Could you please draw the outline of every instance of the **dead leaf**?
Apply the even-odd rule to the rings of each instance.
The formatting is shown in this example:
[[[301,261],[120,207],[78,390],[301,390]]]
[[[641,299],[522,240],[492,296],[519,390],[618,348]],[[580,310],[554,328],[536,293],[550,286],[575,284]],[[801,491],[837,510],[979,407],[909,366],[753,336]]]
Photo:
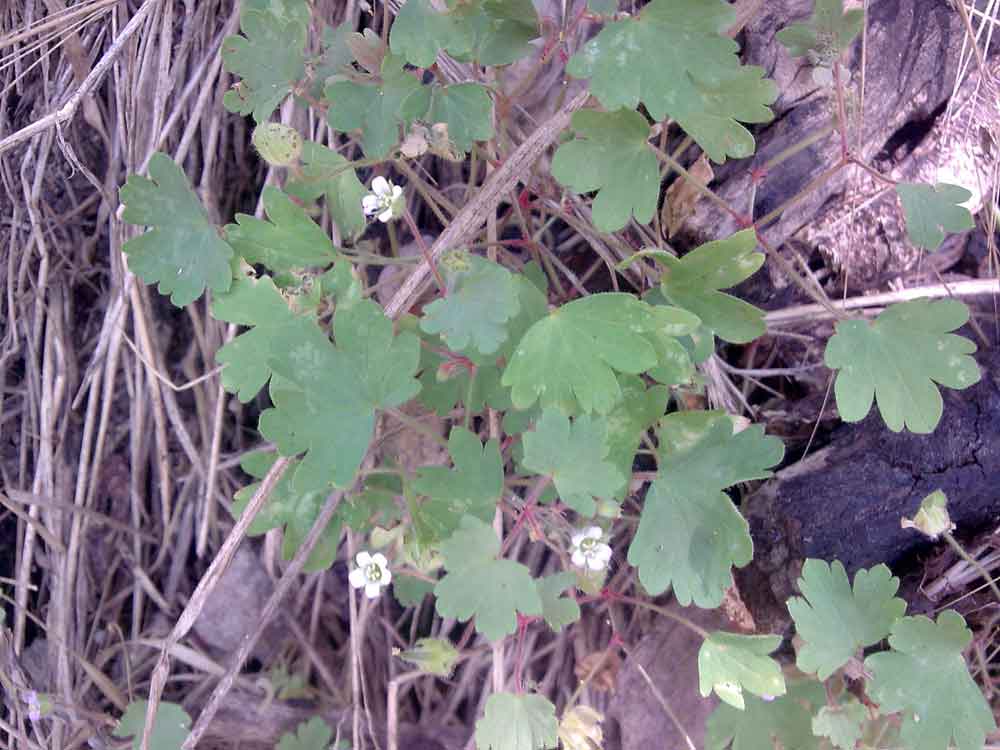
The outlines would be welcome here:
[[[756,632],[756,625],[751,613],[742,600],[735,582],[725,593],[721,606],[722,611],[731,624],[742,632],[751,633]]]
[[[387,46],[378,35],[370,29],[366,28],[363,33],[353,33],[348,35],[346,43],[359,65],[373,75],[379,75],[383,60],[387,52]]]
[[[668,240],[680,229],[684,221],[693,213],[698,200],[702,197],[697,186],[692,184],[690,179],[680,176],[667,189],[661,214],[661,231],[665,231],[665,236]],[[701,187],[706,187],[713,178],[714,174],[706,156],[703,152],[688,171]]]
[[[616,649],[593,652],[587,655],[575,665],[574,672],[577,678],[582,681],[590,676],[589,686],[600,692],[610,692],[615,686],[619,669],[621,665],[621,659]]]

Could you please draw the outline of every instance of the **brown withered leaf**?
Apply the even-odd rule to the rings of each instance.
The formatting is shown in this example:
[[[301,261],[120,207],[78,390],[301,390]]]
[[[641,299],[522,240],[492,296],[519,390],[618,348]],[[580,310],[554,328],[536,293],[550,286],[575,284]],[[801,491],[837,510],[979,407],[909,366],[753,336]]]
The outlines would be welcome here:
[[[729,622],[740,631],[747,633],[752,633],[756,631],[756,625],[751,613],[742,600],[738,589],[735,583],[725,592],[721,607],[723,612]]]
[[[582,681],[594,672],[589,684],[594,690],[601,692],[608,692],[614,689],[621,664],[621,658],[616,649],[592,652],[576,663],[574,670],[575,676]]]
[[[383,60],[388,50],[387,46],[379,36],[370,29],[365,28],[364,33],[352,33],[347,36],[346,43],[359,65],[373,75],[379,75]]]
[[[678,231],[686,218],[693,214],[695,205],[702,196],[695,185],[692,185],[690,180],[679,176],[667,189],[661,213],[661,231],[665,232],[665,236],[668,240]],[[687,171],[702,187],[706,186],[715,177],[706,155],[702,154]]]

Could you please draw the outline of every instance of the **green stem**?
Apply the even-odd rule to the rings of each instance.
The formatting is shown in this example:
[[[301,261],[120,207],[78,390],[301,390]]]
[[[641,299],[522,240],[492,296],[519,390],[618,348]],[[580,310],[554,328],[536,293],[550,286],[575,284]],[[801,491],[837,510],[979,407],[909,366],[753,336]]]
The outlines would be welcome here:
[[[946,541],[959,556],[976,570],[984,579],[998,602],[1000,602],[1000,588],[987,569],[978,561],[969,554],[954,537],[950,532],[946,532],[942,535]]]

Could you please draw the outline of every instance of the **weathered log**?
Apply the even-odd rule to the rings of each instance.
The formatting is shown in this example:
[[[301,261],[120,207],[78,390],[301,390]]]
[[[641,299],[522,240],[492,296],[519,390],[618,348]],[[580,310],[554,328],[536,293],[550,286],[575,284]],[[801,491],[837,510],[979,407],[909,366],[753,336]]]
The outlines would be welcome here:
[[[874,409],[863,422],[836,428],[828,445],[776,475],[743,503],[743,511],[749,521],[755,547],[754,563],[738,573],[737,582],[760,628],[780,633],[787,624],[786,599],[793,594],[803,559],[841,560],[849,572],[883,562],[890,564],[931,544],[919,532],[901,528],[900,518],[913,516],[923,498],[935,490],[943,490],[949,498],[949,511],[962,536],[995,526],[1000,518],[1000,353],[989,351],[979,357],[983,380],[965,391],[942,389],[945,412],[936,430],[930,436],[891,432]]]

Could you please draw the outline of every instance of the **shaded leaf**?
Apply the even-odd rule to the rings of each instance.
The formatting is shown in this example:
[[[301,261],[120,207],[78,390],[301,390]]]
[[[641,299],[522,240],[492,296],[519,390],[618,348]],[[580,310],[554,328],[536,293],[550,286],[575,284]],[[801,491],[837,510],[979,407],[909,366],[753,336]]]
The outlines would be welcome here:
[[[492,121],[492,102],[486,88],[480,84],[470,83],[463,83],[446,86],[433,86],[429,111],[426,119],[432,123],[446,123],[449,138],[461,152],[469,152],[476,141],[486,141],[493,137],[494,133]]]
[[[963,187],[942,183],[934,185],[899,183],[896,187],[904,212],[908,237],[913,244],[930,251],[937,250],[943,241],[945,232],[955,233],[973,229],[974,223],[969,209],[965,206],[972,197],[972,193]]]
[[[300,723],[294,731],[289,731],[282,736],[277,746],[277,750],[324,750],[329,747],[333,738],[333,730],[322,718],[315,716],[307,721]]]
[[[864,725],[867,719],[867,711],[863,705],[855,699],[836,706],[823,706],[812,720],[812,730],[815,735],[829,738],[832,744],[842,750],[853,750],[863,735]]]
[[[552,629],[557,632],[580,618],[580,607],[572,596],[560,596],[566,589],[576,585],[576,576],[569,572],[562,572],[537,579],[536,583],[543,610],[542,617]]]
[[[179,704],[161,701],[157,708],[154,726],[149,745],[149,750],[177,750],[188,737],[191,721],[190,716]],[[124,738],[132,736],[131,747],[135,750],[140,750],[148,704],[147,700],[137,700],[130,702],[113,732],[114,736]]]
[[[494,693],[487,699],[484,716],[476,722],[475,738],[477,750],[543,750],[547,748],[555,748],[558,741],[558,722],[555,715],[555,707],[543,696],[535,694]]]
[[[304,141],[301,159],[301,175],[289,181],[285,187],[286,192],[304,201],[313,201],[324,195],[331,214],[342,235],[355,235],[366,226],[361,200],[368,192],[345,157],[323,145],[310,141]]]
[[[745,696],[746,708],[742,711],[724,703],[720,704],[709,717],[706,723],[705,747],[709,750],[724,750],[730,746],[733,750],[774,750],[776,744],[784,750],[819,750],[821,740],[812,733],[811,725],[813,711],[827,701],[822,683],[812,681],[788,684],[788,693],[771,701],[765,701],[754,696]]]
[[[745,635],[716,631],[703,641],[698,657],[699,686],[702,697],[708,697],[713,690],[725,702],[742,711],[745,707],[743,690],[768,699],[783,695],[786,691],[785,681],[779,663],[768,655],[781,645],[781,636],[759,635]]]
[[[813,13],[808,21],[789,25],[777,33],[777,38],[788,50],[793,57],[813,55],[817,64],[830,64],[835,56],[848,47],[862,30],[864,22],[864,10],[859,8],[844,11],[842,0],[816,0]]]
[[[552,175],[562,183],[579,193],[598,191],[592,205],[594,226],[607,233],[623,229],[632,215],[642,225],[652,220],[659,196],[659,174],[657,160],[648,143],[649,127],[645,119],[635,111],[621,109],[615,112],[579,111],[572,116],[571,126],[579,138],[563,144],[558,148],[552,162]]]

